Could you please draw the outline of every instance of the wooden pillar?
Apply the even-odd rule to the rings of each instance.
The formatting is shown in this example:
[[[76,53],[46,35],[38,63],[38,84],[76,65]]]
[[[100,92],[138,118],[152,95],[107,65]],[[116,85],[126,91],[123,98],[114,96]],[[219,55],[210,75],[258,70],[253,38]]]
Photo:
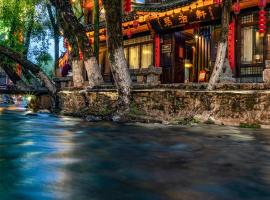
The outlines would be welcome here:
[[[202,40],[201,55],[202,61],[201,62],[201,66],[203,70],[205,67],[205,40],[204,36],[201,36]]]
[[[198,72],[197,76],[199,77],[199,75],[201,68],[201,50],[202,38],[203,37],[199,36],[198,41]]]
[[[157,33],[155,36],[155,57],[154,64],[155,62],[155,67],[160,67],[160,52],[161,54],[160,49],[160,37]]]

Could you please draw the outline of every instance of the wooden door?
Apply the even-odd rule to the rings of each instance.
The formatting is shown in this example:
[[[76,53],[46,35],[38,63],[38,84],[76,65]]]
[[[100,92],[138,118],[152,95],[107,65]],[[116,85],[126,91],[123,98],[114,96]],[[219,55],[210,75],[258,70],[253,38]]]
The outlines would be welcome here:
[[[185,77],[184,61],[185,57],[185,39],[182,33],[180,32],[176,32],[174,35],[174,55],[172,59],[173,59],[173,75],[172,73],[174,83],[184,83]]]
[[[161,42],[160,55],[161,53],[160,59],[160,63],[162,68],[161,83],[166,84],[171,83],[173,82],[172,71],[172,58],[174,54],[173,53],[173,45],[172,34],[163,34],[161,38]]]

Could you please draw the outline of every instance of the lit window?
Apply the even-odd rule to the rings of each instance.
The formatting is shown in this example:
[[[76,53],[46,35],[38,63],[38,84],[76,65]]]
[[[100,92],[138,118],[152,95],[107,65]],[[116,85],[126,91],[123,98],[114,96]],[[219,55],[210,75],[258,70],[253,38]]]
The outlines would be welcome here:
[[[140,51],[139,46],[132,46],[134,47],[130,47],[129,50],[129,66],[131,69],[135,69],[139,68],[139,57]]]
[[[263,61],[263,38],[256,29],[255,27],[251,26],[247,27],[243,27],[241,30],[241,63],[243,64],[262,63]]]
[[[146,44],[142,45],[142,49],[141,62],[141,67],[143,68],[147,68],[154,63],[152,63],[153,57],[153,45],[151,42],[150,44]]]
[[[128,48],[124,48],[124,54],[126,59],[128,59]]]

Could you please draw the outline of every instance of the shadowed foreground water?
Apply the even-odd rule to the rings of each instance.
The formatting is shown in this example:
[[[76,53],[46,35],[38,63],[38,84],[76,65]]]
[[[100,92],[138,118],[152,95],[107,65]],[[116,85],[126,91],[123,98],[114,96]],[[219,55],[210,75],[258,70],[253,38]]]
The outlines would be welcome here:
[[[113,200],[117,199],[124,200],[201,200],[225,200],[229,199],[238,200],[254,199],[259,200],[270,200],[270,130],[255,130],[207,125],[189,127],[168,127],[149,125],[120,125],[106,122],[96,123],[88,123],[69,118],[58,118],[46,115],[38,116],[25,116],[21,113],[5,111],[0,114],[0,200]]]

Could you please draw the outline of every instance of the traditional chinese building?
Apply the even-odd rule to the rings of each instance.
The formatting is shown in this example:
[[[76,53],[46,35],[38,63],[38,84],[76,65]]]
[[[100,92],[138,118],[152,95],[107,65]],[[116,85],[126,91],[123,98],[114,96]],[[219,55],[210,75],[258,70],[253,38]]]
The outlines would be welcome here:
[[[162,69],[161,79],[161,83],[207,82],[213,68],[215,60],[218,41],[221,29],[221,8],[222,0],[152,0],[140,1],[132,2],[132,11],[123,18],[123,29],[125,53],[128,65],[131,70],[142,69],[146,69],[152,66]],[[270,20],[269,1],[265,1],[265,5],[260,5],[261,0],[242,0],[233,2],[229,29],[228,44],[228,55],[230,66],[234,76],[238,82],[261,82],[266,60],[270,60],[270,28],[269,24]],[[105,80],[111,82],[111,76],[105,43],[106,37],[105,22],[101,13],[100,36],[101,47],[100,49],[99,60]],[[84,0],[85,14],[91,17],[92,9],[92,0]],[[93,38],[93,31],[92,18],[88,16],[87,26],[89,33],[89,37]]]

